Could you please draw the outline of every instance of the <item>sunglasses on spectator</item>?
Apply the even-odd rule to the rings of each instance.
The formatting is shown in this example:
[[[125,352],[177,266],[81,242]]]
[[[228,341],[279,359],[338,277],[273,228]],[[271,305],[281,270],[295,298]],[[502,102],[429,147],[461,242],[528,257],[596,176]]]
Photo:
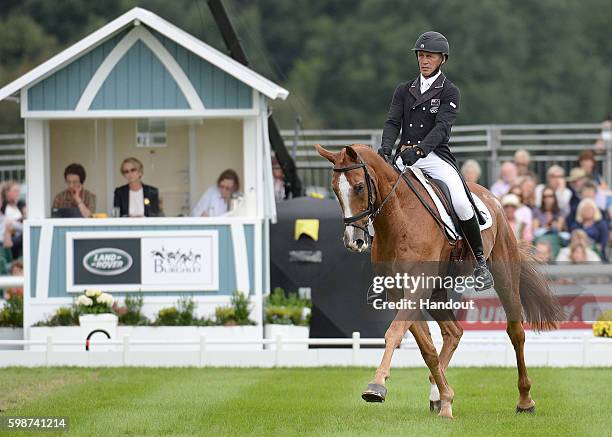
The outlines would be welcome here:
[[[139,171],[138,170],[137,168],[131,168],[129,169],[125,169],[121,172],[124,174],[127,174],[135,172]]]
[[[556,196],[553,194],[547,194],[543,195],[543,198],[553,198]]]

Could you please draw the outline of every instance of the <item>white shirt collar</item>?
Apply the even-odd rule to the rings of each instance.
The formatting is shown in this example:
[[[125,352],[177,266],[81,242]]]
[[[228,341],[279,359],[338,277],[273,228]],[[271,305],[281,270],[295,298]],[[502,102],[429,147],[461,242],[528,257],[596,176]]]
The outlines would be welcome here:
[[[441,74],[441,70],[439,70],[437,74],[428,78],[425,78],[421,73],[420,78],[420,88],[421,94],[422,94],[427,91],[439,76]]]

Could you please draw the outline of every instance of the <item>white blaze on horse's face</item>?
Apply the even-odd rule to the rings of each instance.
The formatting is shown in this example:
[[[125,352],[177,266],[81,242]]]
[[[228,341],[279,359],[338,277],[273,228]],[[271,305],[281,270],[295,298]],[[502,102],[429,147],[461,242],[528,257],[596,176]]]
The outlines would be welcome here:
[[[351,208],[351,203],[362,203],[353,201],[356,196],[359,196],[349,182],[345,173],[340,173],[338,180],[338,188],[337,193],[345,218],[348,218],[359,213],[363,210],[357,209],[353,212],[353,208]],[[363,230],[360,229],[354,226],[347,225],[345,227],[343,239],[346,248],[353,251],[360,252],[364,252],[368,250],[368,239]],[[364,195],[362,190],[360,195]]]

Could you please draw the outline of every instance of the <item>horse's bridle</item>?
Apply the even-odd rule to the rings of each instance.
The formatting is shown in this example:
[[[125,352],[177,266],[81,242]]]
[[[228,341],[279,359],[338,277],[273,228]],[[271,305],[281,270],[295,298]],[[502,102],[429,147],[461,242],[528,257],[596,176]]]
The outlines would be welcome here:
[[[372,236],[367,228],[374,223],[373,222],[397,187],[404,173],[408,169],[407,165],[398,177],[392,189],[383,200],[378,208],[374,209],[373,191],[375,186],[369,173],[368,168],[359,155],[358,154],[359,163],[339,168],[333,167],[334,172],[344,173],[361,168],[363,168],[367,187],[368,205],[364,211],[350,217],[343,218],[343,220],[345,227],[350,226],[357,228],[363,231],[369,240],[371,240]],[[355,223],[360,220],[368,216],[368,224],[365,226]]]

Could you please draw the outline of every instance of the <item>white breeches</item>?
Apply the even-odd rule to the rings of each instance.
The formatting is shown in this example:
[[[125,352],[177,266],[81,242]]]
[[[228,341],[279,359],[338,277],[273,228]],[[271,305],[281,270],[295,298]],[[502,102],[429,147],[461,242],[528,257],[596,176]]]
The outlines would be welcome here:
[[[474,216],[474,212],[472,206],[466,193],[461,179],[456,169],[451,165],[438,156],[435,152],[430,152],[427,156],[418,160],[413,166],[420,169],[436,179],[442,180],[447,185],[450,192],[452,204],[460,220],[468,220]],[[397,164],[401,171],[404,166],[398,153]]]

